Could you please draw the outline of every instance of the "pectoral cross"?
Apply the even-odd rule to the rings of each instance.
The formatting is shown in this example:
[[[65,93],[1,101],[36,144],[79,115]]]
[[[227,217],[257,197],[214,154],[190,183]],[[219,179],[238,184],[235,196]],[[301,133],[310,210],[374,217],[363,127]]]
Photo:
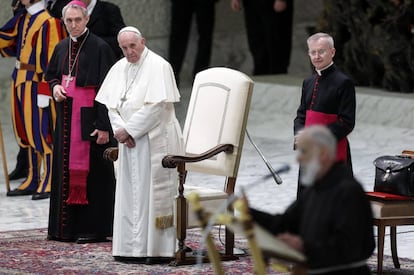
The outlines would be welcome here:
[[[121,99],[120,98],[121,102],[120,108],[121,107],[122,107],[125,101],[127,100],[126,95],[125,93]]]
[[[71,76],[64,76],[65,86],[67,89],[69,85],[69,84],[73,79],[73,77]]]

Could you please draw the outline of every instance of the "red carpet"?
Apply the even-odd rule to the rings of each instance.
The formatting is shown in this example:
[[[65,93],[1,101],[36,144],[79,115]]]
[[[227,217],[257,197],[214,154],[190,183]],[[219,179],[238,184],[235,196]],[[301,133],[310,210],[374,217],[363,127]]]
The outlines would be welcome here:
[[[46,240],[47,229],[37,229],[39,230],[16,231],[4,232],[0,233],[0,274],[75,274],[198,274],[214,274],[214,270],[210,264],[195,265],[174,267],[175,266],[161,265],[126,264],[113,261],[111,250],[112,246],[111,242],[94,244],[84,244],[66,243]],[[226,274],[253,274],[252,267],[252,262],[250,256],[244,256],[235,261],[224,262],[223,264]],[[188,239],[189,246],[196,247],[200,237],[199,231],[195,230],[189,230]],[[238,239],[236,246],[246,248],[246,243],[244,240]],[[275,271],[268,274],[277,274]]]
[[[182,275],[187,274],[214,274],[213,268],[208,264],[175,267],[166,265],[154,265],[128,264],[116,262],[113,260],[111,252],[112,243],[84,244],[66,243],[46,240],[46,229],[0,232],[0,274],[40,274],[44,275],[53,274],[131,274],[178,274]],[[223,267],[226,274],[253,274],[252,261],[250,256],[242,256],[236,261],[223,262]],[[401,269],[394,269],[390,257],[384,257],[384,274],[414,274],[414,265],[413,261],[406,259],[400,259]],[[200,234],[198,230],[188,230],[188,245],[196,249],[199,242]],[[247,242],[242,238],[236,236],[236,248],[247,249]],[[376,268],[376,255],[369,260],[369,264],[375,275]],[[281,274],[270,269],[267,274]],[[218,235],[218,230],[215,230],[215,235]]]

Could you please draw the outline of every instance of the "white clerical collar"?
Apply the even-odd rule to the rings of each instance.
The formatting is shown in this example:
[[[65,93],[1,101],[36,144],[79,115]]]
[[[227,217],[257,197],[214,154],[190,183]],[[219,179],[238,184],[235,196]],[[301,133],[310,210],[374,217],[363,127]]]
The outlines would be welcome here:
[[[317,69],[315,69],[318,75],[321,76],[322,75],[322,71],[323,71],[333,65],[333,60],[330,64],[323,68],[319,70]]]
[[[91,1],[87,7],[88,15],[90,16],[92,13],[97,3],[97,0],[91,0]]]
[[[35,3],[29,7],[27,8],[27,12],[31,14],[29,15],[33,15],[45,9],[45,7],[43,2],[38,2],[36,3]]]
[[[70,36],[70,37],[73,42],[77,42],[77,39],[87,32],[88,28],[86,27],[85,26],[85,30],[77,37]]]

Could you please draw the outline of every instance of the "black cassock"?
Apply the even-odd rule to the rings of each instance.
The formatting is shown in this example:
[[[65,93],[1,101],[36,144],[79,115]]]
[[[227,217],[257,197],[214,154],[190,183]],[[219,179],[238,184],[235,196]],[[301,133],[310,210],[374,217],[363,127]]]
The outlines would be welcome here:
[[[118,33],[125,25],[119,7],[112,3],[98,0],[90,16],[87,26],[91,32],[95,34],[101,38],[110,45],[115,54],[117,58],[122,56],[122,52],[118,44],[117,37]]]
[[[348,166],[342,163],[336,163],[324,178],[305,190],[298,200],[289,206],[285,213],[281,215],[271,215],[251,208],[253,219],[274,234],[289,232],[301,236],[304,243],[304,252],[307,258],[308,268],[313,269],[330,267],[363,261],[367,259],[372,255],[375,245],[371,207],[361,186],[353,177]],[[329,274],[342,274],[346,275],[359,274],[370,274],[368,267],[364,265],[357,268],[348,268],[343,270],[330,272]]]
[[[49,239],[72,241],[79,237],[107,237],[112,235],[115,182],[113,164],[103,159],[103,152],[107,147],[116,145],[112,132],[106,107],[94,101],[94,109],[96,116],[94,123],[95,128],[100,130],[109,131],[110,143],[103,145],[98,145],[94,140],[90,141],[90,150],[84,154],[90,154],[89,169],[86,192],[89,204],[81,205],[67,204],[69,188],[69,164],[72,105],[70,99],[56,104],[57,119],[53,136],[53,143],[54,147],[52,181],[49,218],[48,235]],[[81,47],[79,57],[75,63],[72,75],[76,77],[76,87],[92,87],[97,92],[107,73],[116,60],[110,46],[97,36],[88,31],[80,37],[76,43],[71,42],[72,60],[74,60],[79,48]],[[47,71],[46,78],[50,85],[52,90],[54,86],[61,83],[62,75],[67,75],[69,70],[69,38],[65,38],[56,46]]]
[[[355,123],[356,101],[354,84],[350,78],[343,73],[334,64],[321,72],[321,76],[318,77],[316,73],[303,81],[301,100],[294,123],[294,134],[296,134],[305,127],[306,115],[309,110],[323,114],[337,116],[337,121],[325,125],[331,130],[337,141],[346,138],[353,130]],[[352,167],[349,147],[348,145],[347,163]]]

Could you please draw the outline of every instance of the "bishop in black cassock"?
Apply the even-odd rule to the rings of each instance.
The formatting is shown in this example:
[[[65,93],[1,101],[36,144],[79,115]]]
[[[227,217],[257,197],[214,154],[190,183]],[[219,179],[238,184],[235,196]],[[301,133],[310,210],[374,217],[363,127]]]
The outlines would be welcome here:
[[[54,149],[53,172],[49,219],[48,238],[63,241],[96,241],[103,240],[112,234],[115,180],[113,164],[103,159],[103,152],[108,147],[117,145],[113,137],[106,107],[94,101],[94,97],[110,68],[116,60],[110,46],[104,41],[92,33],[86,28],[79,37],[69,37],[58,44],[51,59],[46,76],[51,88],[55,92],[54,87],[60,85],[69,91],[71,86],[74,90],[73,98],[68,91],[66,100],[61,100],[55,95],[57,114],[53,143]],[[109,132],[109,143],[100,145],[91,137],[91,141],[86,141],[86,150],[75,155],[77,147],[85,144],[85,135],[81,138],[73,139],[74,132],[86,132],[86,136],[94,129]],[[80,115],[79,104],[75,104],[76,100],[84,100],[92,89],[93,94],[89,103],[89,108],[83,108],[89,112],[82,112],[79,125],[75,124],[73,117]],[[89,161],[79,169],[71,168],[73,159],[81,162],[89,157]],[[78,1],[72,1],[69,5],[83,5]],[[82,181],[86,181],[86,186],[81,187]],[[75,94],[85,90],[85,94]]]

